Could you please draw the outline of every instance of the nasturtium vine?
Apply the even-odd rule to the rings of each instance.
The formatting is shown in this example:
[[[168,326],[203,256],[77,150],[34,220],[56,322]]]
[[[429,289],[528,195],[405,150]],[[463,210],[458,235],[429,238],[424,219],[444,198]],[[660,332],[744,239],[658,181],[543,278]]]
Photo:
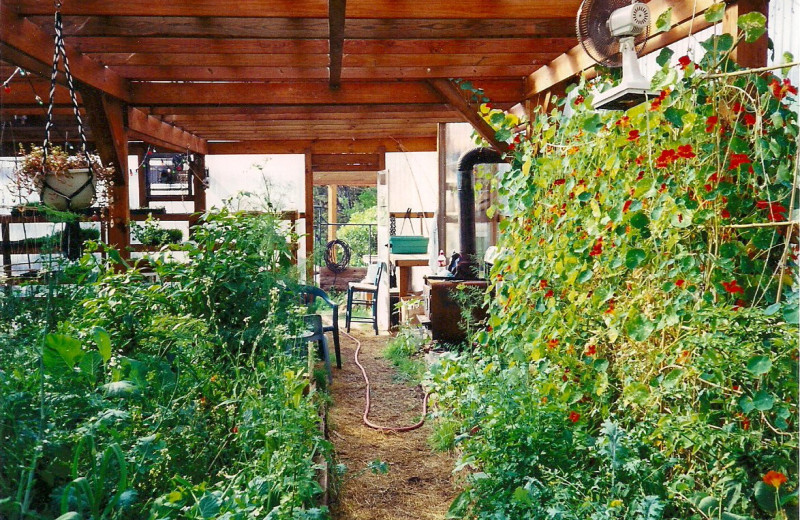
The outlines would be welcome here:
[[[490,212],[501,214],[499,256],[491,270],[487,331],[476,335],[473,355],[446,356],[430,372],[441,414],[462,422],[459,468],[471,468],[466,491],[452,504],[452,518],[615,518],[787,518],[797,514],[798,419],[797,234],[797,88],[777,75],[738,74],[727,56],[738,43],[729,35],[719,35],[702,44],[707,51],[699,62],[686,55],[671,69],[667,53],[654,80],[660,94],[627,111],[597,111],[593,105],[593,89],[607,87],[602,79],[581,82],[549,112],[536,111],[522,140],[510,130],[520,122],[492,107],[483,109],[485,119],[498,128],[498,137],[510,144],[511,169],[491,180],[499,202]],[[764,487],[762,479],[770,470],[789,478],[776,487]],[[759,32],[758,19],[739,21],[748,39]]]

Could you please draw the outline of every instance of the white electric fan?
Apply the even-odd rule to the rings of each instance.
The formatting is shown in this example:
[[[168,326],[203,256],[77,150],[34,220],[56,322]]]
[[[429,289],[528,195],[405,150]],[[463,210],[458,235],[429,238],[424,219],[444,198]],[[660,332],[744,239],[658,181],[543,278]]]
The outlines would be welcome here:
[[[650,90],[650,82],[641,74],[638,62],[638,58],[644,48],[648,36],[651,18],[649,6],[634,0],[583,0],[578,12],[576,24],[578,39],[589,56],[599,64],[610,67],[623,67],[622,79],[619,85],[594,96],[595,109],[618,110],[626,110],[658,94]]]

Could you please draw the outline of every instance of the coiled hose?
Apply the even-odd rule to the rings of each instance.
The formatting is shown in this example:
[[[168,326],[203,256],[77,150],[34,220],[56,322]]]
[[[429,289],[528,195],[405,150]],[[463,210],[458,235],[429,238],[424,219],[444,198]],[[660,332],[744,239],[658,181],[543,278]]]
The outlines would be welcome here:
[[[383,433],[401,433],[411,431],[419,428],[424,425],[430,392],[426,392],[422,404],[422,417],[418,423],[409,426],[395,427],[384,426],[373,423],[369,419],[369,415],[371,406],[370,393],[370,382],[365,369],[359,361],[359,355],[361,347],[361,342],[347,332],[342,331],[340,332],[356,343],[356,348],[354,356],[354,361],[361,371],[366,384],[365,393],[365,409],[362,417],[364,424],[368,427],[379,431]]]

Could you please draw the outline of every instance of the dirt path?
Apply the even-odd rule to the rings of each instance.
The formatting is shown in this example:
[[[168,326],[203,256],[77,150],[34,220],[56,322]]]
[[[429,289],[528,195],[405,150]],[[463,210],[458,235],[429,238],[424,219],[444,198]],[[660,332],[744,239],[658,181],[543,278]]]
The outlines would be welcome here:
[[[458,490],[452,486],[451,475],[454,460],[448,454],[433,453],[426,442],[431,430],[428,424],[415,431],[398,434],[382,434],[363,425],[364,383],[361,373],[353,361],[355,342],[342,335],[343,369],[334,369],[333,402],[329,415],[331,435],[339,461],[349,468],[336,503],[331,506],[334,520],[415,520],[442,519]],[[353,334],[363,343],[359,359],[370,377],[372,407],[370,418],[373,422],[392,426],[413,424],[420,418],[422,390],[398,380],[393,366],[380,355],[389,338],[353,330]],[[376,459],[389,464],[388,474],[374,474],[368,471],[352,477]]]

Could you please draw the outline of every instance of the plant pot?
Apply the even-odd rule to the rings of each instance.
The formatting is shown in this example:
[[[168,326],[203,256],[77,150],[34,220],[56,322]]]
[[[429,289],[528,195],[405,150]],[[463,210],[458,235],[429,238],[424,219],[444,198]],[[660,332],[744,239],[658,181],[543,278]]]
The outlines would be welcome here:
[[[57,175],[48,173],[45,177],[44,184],[40,194],[42,203],[51,208],[62,211],[73,211],[87,208],[93,203],[95,196],[95,180],[93,172],[88,168],[71,169],[65,174]]]

